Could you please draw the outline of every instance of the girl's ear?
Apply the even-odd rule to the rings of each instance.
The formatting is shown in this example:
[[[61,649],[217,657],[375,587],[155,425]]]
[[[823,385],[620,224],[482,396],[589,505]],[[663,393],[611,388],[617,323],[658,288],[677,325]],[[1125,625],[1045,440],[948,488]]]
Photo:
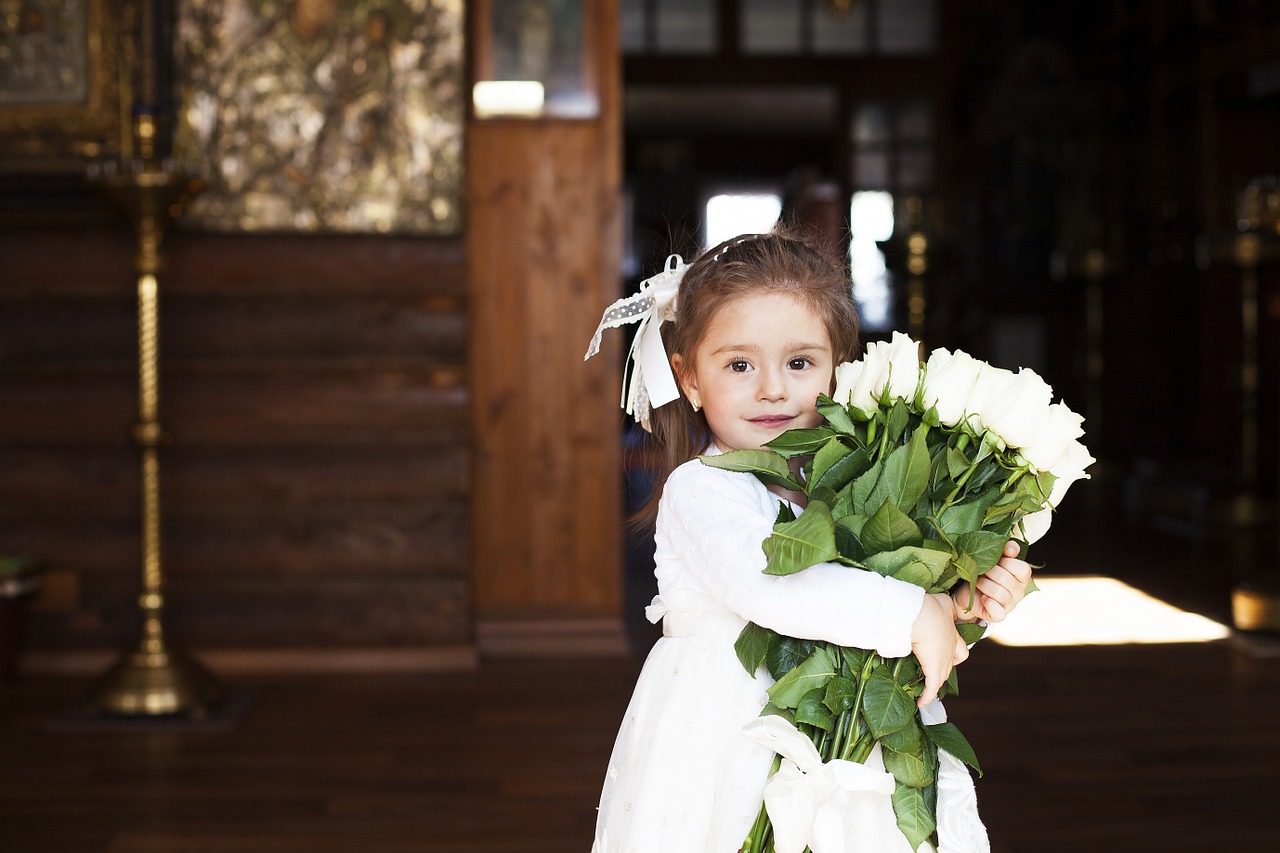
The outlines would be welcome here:
[[[696,376],[693,371],[689,370],[684,358],[677,353],[670,356],[671,367],[679,385],[687,400],[698,400]]]

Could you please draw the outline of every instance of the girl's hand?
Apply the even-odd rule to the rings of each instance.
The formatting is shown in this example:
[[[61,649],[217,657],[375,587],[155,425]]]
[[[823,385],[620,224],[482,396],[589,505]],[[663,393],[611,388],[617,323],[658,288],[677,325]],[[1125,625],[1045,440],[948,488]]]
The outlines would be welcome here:
[[[955,665],[967,659],[969,650],[955,628],[957,612],[954,601],[945,593],[925,595],[921,609],[912,627],[911,646],[920,664],[924,678],[923,690],[917,705],[922,707],[933,701]]]
[[[994,567],[979,578],[976,583],[977,595],[970,609],[971,589],[969,584],[963,583],[956,587],[953,595],[959,620],[966,622],[978,621],[997,622],[1004,620],[1025,597],[1032,570],[1029,564],[1017,558],[1019,547],[1016,542],[1010,541],[1005,546],[1004,555]]]

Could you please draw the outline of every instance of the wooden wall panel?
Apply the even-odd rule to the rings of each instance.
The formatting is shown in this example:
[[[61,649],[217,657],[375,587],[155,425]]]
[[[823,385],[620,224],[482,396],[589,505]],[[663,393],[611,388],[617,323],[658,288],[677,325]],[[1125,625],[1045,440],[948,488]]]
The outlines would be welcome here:
[[[471,397],[468,387],[466,265],[460,241],[309,236],[236,237],[178,232],[166,245],[167,270],[161,277],[161,419],[172,439],[161,451],[162,537],[170,605],[170,632],[177,643],[217,649],[422,646],[457,648],[471,643],[470,592]],[[139,550],[137,458],[129,436],[137,407],[136,345],[131,236],[117,229],[46,230],[0,234],[0,551],[30,553],[48,563],[48,589],[34,605],[28,640],[37,651],[119,645],[136,629]]]
[[[468,243],[473,298],[471,368],[476,428],[476,489],[474,503],[475,597],[480,630],[489,624],[504,634],[512,622],[534,626],[564,620],[618,621],[621,609],[621,506],[616,345],[610,340],[601,356],[585,364],[582,357],[602,310],[619,292],[619,162],[616,3],[600,3],[596,67],[601,69],[601,116],[591,121],[478,121],[469,126]]]
[[[286,577],[229,572],[221,577],[205,576],[186,578],[172,584],[166,602],[171,642],[198,651],[223,649],[292,650],[301,647],[331,649],[428,647],[457,648],[459,637],[470,636],[470,616],[465,578],[457,576],[400,576],[379,578],[375,582],[341,573]],[[85,576],[78,585],[84,604],[71,619],[47,608],[33,607],[25,628],[29,650],[80,650],[96,648],[122,648],[135,641],[138,635],[137,586],[133,578],[114,573]]]

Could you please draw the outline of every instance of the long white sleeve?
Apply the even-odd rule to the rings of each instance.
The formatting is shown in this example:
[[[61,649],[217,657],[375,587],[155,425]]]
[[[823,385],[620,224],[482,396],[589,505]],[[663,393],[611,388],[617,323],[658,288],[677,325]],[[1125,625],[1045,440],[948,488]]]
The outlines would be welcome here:
[[[695,460],[677,468],[667,480],[660,505],[657,532],[656,570],[660,584],[693,585],[745,619],[788,636],[829,641],[842,645],[874,650],[889,658],[909,654],[911,627],[922,606],[924,591],[917,586],[870,572],[825,562],[784,578],[762,574],[767,561],[760,545],[771,532],[776,513],[776,501],[754,476],[710,468]]]

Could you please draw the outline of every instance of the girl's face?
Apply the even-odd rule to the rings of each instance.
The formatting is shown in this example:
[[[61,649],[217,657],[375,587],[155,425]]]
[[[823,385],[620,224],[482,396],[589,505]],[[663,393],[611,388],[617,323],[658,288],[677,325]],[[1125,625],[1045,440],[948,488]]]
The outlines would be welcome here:
[[[815,407],[817,395],[830,393],[834,367],[833,348],[824,322],[805,304],[785,293],[763,293],[743,296],[723,305],[711,320],[707,332],[688,361],[677,354],[671,359],[686,397],[701,406],[721,450],[756,449],[788,429],[814,427],[823,422]]]

